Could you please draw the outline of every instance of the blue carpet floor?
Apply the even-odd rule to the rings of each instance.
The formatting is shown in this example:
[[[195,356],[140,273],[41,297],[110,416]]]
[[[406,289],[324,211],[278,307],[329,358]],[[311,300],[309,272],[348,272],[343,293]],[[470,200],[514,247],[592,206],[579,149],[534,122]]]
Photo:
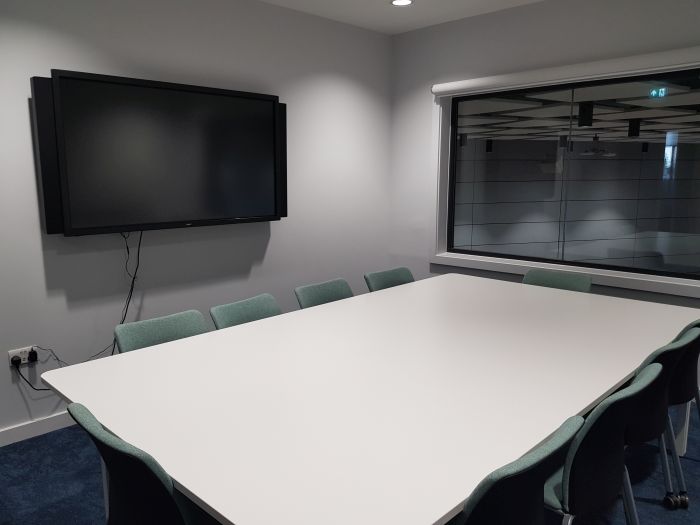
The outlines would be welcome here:
[[[0,525],[93,525],[105,522],[100,461],[97,450],[83,431],[77,425],[0,448]],[[647,525],[700,524],[700,425],[697,410],[693,407],[688,451],[682,462],[691,500],[689,510],[666,511],[660,504],[660,498],[664,493],[657,448],[650,445],[628,451],[628,463],[641,523]],[[594,525],[623,525],[625,522],[621,502],[607,516]]]
[[[0,448],[0,525],[69,525],[93,525],[105,522],[100,458],[97,450],[84,431],[78,425],[59,430]]]

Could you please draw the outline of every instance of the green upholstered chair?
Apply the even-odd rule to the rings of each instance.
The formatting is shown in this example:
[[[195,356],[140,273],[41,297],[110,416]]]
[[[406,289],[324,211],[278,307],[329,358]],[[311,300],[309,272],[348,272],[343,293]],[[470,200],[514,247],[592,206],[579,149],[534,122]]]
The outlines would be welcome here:
[[[86,407],[77,403],[72,403],[67,408],[70,415],[88,434],[96,446],[103,460],[108,480],[108,525],[152,525],[158,523],[166,523],[170,525],[214,525],[219,523],[211,517],[185,496],[175,489],[171,478],[152,456],[128,443],[106,430]]]
[[[370,292],[392,287],[407,283],[414,282],[414,277],[408,268],[404,267],[399,267],[393,269],[365,274],[364,278]]]
[[[203,315],[196,309],[156,318],[123,324],[116,326],[114,333],[120,352],[126,352],[204,333],[208,331]]]
[[[272,295],[265,293],[254,297],[236,302],[223,305],[215,306],[210,309],[210,314],[217,329],[221,329],[269,317],[281,314],[282,313],[275,299]]]
[[[590,276],[582,274],[542,269],[531,269],[524,275],[522,283],[527,284],[581,292],[590,292],[592,282]]]
[[[545,480],[562,464],[571,441],[584,423],[584,419],[578,415],[569,419],[545,442],[515,461],[494,471],[481,481],[465,503],[463,511],[449,522],[449,525],[543,525],[545,521],[542,492]]]
[[[299,304],[302,309],[311,307],[343,299],[349,298],[353,296],[352,290],[348,284],[344,279],[334,279],[329,281],[302,286],[295,288],[295,294]]]
[[[678,342],[684,341],[688,342],[686,351],[679,361],[670,384],[669,401],[669,406],[685,405],[694,399],[700,404],[700,399],[698,388],[698,362],[700,355],[700,328],[695,327],[686,331]],[[669,415],[667,431],[669,444],[674,465],[679,484],[679,490],[680,506],[686,509],[688,505],[688,498],[680,462],[676,448],[673,428]]]
[[[676,401],[680,398],[689,395],[691,390],[696,401],[696,406],[700,416],[700,385],[696,386],[697,381],[694,380],[693,369],[693,354],[689,354],[685,359],[684,368],[685,374],[682,383],[673,394],[674,401]],[[685,327],[674,340],[675,341],[679,340],[682,337],[690,330],[694,328],[700,328],[700,320],[697,320]]]
[[[654,439],[658,441],[666,492],[663,503],[668,509],[687,508],[688,499],[685,481],[675,441],[673,427],[668,411],[670,405],[687,403],[697,395],[697,363],[700,346],[700,327],[691,327],[670,343],[660,348],[647,357],[638,370],[639,374],[648,364],[657,363],[663,365],[662,378],[658,393],[648,389],[647,398],[639,407],[639,413],[627,430],[627,445],[639,445]],[[671,478],[666,450],[670,450],[679,489],[676,495]]]
[[[622,489],[628,524],[637,525],[638,519],[630,482],[624,459],[626,432],[631,420],[642,409],[638,406],[645,401],[644,393],[648,389],[656,388],[661,378],[662,365],[655,363],[644,368],[629,385],[605,399],[588,415],[583,426],[574,438],[568,451],[564,465],[547,480],[544,491],[545,508],[562,518],[562,524],[571,524],[577,516],[582,519],[590,519],[613,505]]]

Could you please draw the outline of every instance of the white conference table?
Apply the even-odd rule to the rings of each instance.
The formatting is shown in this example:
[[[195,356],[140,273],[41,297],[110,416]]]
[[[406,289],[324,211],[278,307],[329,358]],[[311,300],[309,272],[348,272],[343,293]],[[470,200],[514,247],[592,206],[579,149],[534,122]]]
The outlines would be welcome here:
[[[450,274],[149,348],[43,373],[42,379],[67,400],[84,403],[110,431],[153,455],[172,477],[178,488],[227,525],[373,525],[424,525],[444,523],[456,514],[482,477],[535,447],[571,415],[584,413],[629,378],[637,365],[652,351],[668,342],[688,323],[700,317],[695,309],[538,287],[462,275]]]

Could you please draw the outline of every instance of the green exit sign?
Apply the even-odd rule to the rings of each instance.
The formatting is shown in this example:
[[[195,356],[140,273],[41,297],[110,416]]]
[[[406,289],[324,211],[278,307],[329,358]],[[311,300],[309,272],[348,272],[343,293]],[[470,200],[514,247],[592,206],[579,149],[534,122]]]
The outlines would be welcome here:
[[[649,91],[649,96],[652,98],[661,98],[666,96],[667,92],[667,88],[663,87],[659,88],[654,88]]]

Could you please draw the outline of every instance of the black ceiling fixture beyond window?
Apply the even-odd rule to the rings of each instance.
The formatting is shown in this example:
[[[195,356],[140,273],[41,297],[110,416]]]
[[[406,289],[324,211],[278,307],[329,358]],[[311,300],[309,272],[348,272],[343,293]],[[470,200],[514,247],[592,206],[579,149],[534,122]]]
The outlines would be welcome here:
[[[452,145],[450,168],[449,251],[700,279],[700,69],[677,72],[453,98],[452,105]]]

